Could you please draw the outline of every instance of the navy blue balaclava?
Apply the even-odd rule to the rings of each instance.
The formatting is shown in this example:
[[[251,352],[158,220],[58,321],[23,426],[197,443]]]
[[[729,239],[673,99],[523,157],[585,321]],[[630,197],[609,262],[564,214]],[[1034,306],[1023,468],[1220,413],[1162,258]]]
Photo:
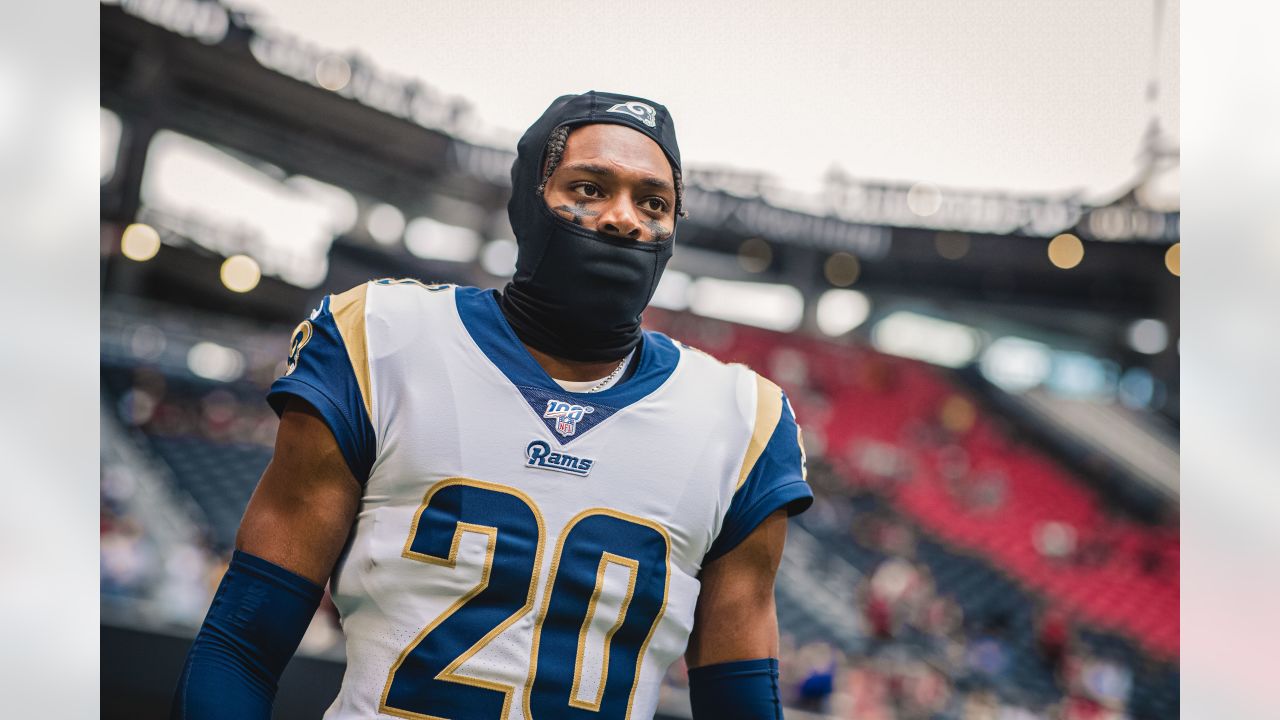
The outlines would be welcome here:
[[[606,235],[574,224],[550,210],[538,188],[542,181],[546,144],[556,127],[604,123],[623,125],[645,134],[659,145],[676,171],[680,170],[680,157],[673,124],[665,106],[633,96],[591,91],[580,95],[566,95],[556,99],[520,139],[512,172],[512,195],[508,205],[509,219],[519,247],[515,274],[502,293],[500,308],[521,341],[552,356],[576,361],[605,361],[619,359],[636,347],[641,338],[641,315],[652,296],[672,251],[675,232],[660,241],[647,242]]]

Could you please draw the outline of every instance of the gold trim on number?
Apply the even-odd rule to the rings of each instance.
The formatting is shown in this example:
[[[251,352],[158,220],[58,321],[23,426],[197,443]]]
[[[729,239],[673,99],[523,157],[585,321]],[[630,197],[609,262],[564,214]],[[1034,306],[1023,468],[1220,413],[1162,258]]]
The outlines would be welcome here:
[[[632,681],[624,720],[629,720],[647,648],[656,629],[664,616],[668,600],[671,570],[670,561],[671,544],[669,534],[663,526],[654,521],[607,508],[590,508],[575,515],[563,528],[558,539],[540,609],[534,627],[529,668],[524,690],[524,710],[526,717],[531,717],[531,699],[532,687],[536,674],[541,631],[547,615],[565,539],[576,524],[587,517],[595,515],[606,515],[651,528],[659,532],[664,541],[665,548],[664,567],[664,587],[662,603],[637,654],[635,674]],[[572,691],[569,698],[571,704],[574,699]],[[605,686],[602,677],[601,688]]]
[[[455,569],[461,537],[464,532],[477,532],[487,535],[486,555],[480,582],[473,589],[462,596],[426,627],[403,649],[390,669],[379,703],[379,712],[413,720],[449,720],[441,717],[389,707],[386,703],[390,688],[396,673],[409,653],[432,631],[488,586],[493,558],[496,548],[498,527],[457,521],[447,560],[411,550],[422,514],[435,494],[446,487],[462,485],[504,493],[518,498],[529,507],[537,523],[537,544],[535,552],[534,567],[525,604],[514,612],[446,666],[434,679],[498,691],[504,694],[502,718],[508,715],[515,686],[454,674],[455,670],[483,648],[488,642],[533,608],[537,585],[536,576],[541,565],[544,542],[544,523],[540,511],[529,496],[511,487],[465,478],[450,478],[437,483],[428,491],[414,516],[402,554],[403,558]]]
[[[627,611],[632,598],[639,573],[639,561],[603,551],[598,567],[595,585],[579,634],[573,682],[569,697],[569,705],[595,712],[599,712],[608,676],[610,648],[611,639],[624,623]],[[628,584],[620,605],[616,620],[604,635],[601,674],[594,701],[586,702],[577,699],[580,689],[582,669],[588,632],[593,621],[598,601],[604,590],[605,571],[610,563],[628,568]]]

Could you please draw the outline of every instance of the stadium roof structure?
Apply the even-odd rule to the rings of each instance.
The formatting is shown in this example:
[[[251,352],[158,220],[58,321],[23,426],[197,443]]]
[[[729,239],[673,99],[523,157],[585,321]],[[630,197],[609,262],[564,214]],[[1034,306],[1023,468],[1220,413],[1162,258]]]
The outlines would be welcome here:
[[[823,198],[797,198],[766,185],[758,174],[733,170],[689,167],[686,220],[673,267],[712,268],[727,278],[789,283],[811,300],[832,287],[823,267],[833,253],[846,252],[858,259],[857,289],[885,302],[913,304],[997,333],[1015,327],[1108,357],[1125,357],[1177,386],[1178,362],[1174,346],[1151,358],[1135,354],[1124,341],[1133,320],[1157,317],[1177,336],[1179,279],[1166,270],[1165,255],[1179,237],[1179,215],[1143,209],[1131,194],[1106,207],[1087,207],[1071,197],[1025,197],[862,182],[832,174]],[[124,128],[117,174],[102,189],[102,219],[123,225],[139,217],[141,175],[150,141],[159,130],[172,130],[220,148],[285,178],[299,173],[350,191],[364,206],[386,202],[410,217],[432,214],[436,198],[452,198],[483,209],[473,229],[481,238],[511,237],[505,214],[513,150],[479,143],[468,129],[472,120],[465,100],[446,97],[423,82],[383,73],[364,57],[340,56],[286,35],[256,28],[250,18],[219,3],[200,0],[127,1],[101,5],[101,103],[121,118]],[[360,268],[393,267],[430,274],[434,268],[397,247],[381,246],[356,232],[333,247],[358,259]],[[1066,232],[1079,238],[1086,258],[1070,269],[1055,267],[1045,253],[1050,239]],[[738,261],[745,241],[768,246],[764,267],[748,268]],[[285,289],[275,301],[294,303],[298,294]]]

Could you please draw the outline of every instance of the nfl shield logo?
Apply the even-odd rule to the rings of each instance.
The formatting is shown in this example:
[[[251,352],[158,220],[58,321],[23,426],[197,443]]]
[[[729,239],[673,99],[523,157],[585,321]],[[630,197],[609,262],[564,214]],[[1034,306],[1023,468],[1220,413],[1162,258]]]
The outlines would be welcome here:
[[[556,420],[555,429],[562,436],[566,437],[575,435],[577,423],[586,415],[594,412],[594,407],[574,404],[564,401],[552,399],[548,401],[542,417]]]

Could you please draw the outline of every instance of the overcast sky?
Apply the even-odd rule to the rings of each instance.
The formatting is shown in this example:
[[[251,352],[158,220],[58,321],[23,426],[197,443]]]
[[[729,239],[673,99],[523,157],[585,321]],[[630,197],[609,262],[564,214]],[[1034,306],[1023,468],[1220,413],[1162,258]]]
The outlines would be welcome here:
[[[233,7],[257,10],[255,21],[338,52],[359,51],[382,69],[414,78],[473,103],[480,121],[514,139],[559,94],[595,89],[632,93],[665,103],[674,115],[686,164],[766,171],[791,190],[815,190],[833,164],[859,179],[933,183],[946,187],[1054,194],[1081,189],[1089,199],[1110,200],[1135,174],[1144,130],[1154,108],[1168,136],[1178,134],[1178,1],[1167,0],[1158,30],[1154,0],[916,0],[769,2],[696,2],[592,3],[398,0],[358,3],[311,0],[233,0]],[[1146,100],[1145,89],[1154,72],[1161,92],[1154,106]]]

